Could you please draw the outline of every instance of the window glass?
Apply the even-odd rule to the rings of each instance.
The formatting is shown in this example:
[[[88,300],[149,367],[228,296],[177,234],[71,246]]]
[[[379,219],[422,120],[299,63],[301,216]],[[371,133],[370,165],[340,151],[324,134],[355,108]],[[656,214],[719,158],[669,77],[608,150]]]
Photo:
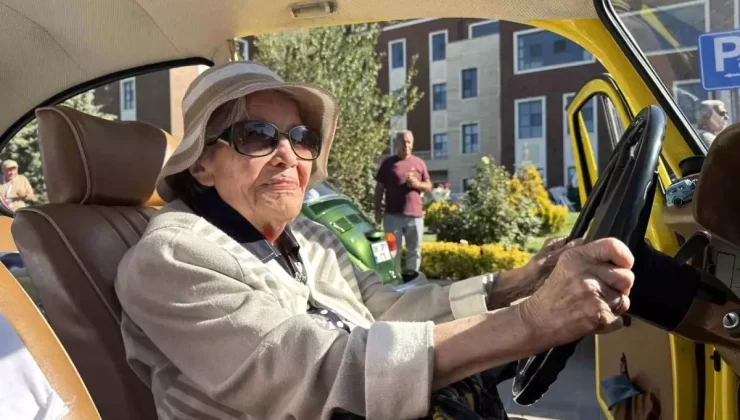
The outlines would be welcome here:
[[[127,80],[122,83],[123,89],[123,110],[131,110],[135,108],[135,85],[133,80]]]
[[[320,198],[326,197],[339,196],[339,193],[335,190],[333,186],[326,182],[322,182],[307,190],[304,196],[304,203],[310,202]]]
[[[668,51],[685,48],[693,49],[697,47],[698,36],[706,32],[706,11],[704,1],[698,2],[694,1],[679,5],[675,4],[661,7],[655,7],[650,14],[637,11],[621,13],[619,17],[627,21],[639,20],[648,23],[641,31],[632,33],[638,44],[646,54],[662,51]]]
[[[464,192],[468,191],[469,187],[469,178],[463,178],[462,181],[462,188],[463,192]]]
[[[136,92],[136,78],[129,78],[120,81],[119,87],[120,95],[120,119],[124,121],[131,121],[137,119]]]
[[[436,159],[443,159],[448,157],[448,134],[443,133],[433,135],[433,144],[434,148],[433,153],[433,157]]]
[[[190,81],[194,79],[206,66],[188,66],[164,70],[118,80],[85,92],[62,103],[63,105],[96,117],[110,120],[146,122],[168,132],[182,135],[182,118],[174,118],[171,113],[170,104],[180,104]],[[0,199],[11,210],[48,202],[47,186],[42,169],[38,137],[38,122],[34,119],[14,135],[0,152],[0,162],[14,161],[16,165],[5,165],[9,172],[5,173],[0,169]],[[162,100],[162,90],[157,88],[165,84],[169,85],[170,80],[179,80],[178,89],[171,88]],[[142,107],[138,104],[153,102],[162,106]]]
[[[467,124],[463,126],[463,154],[478,153],[480,152],[478,133],[478,124]]]
[[[447,108],[446,93],[446,83],[442,83],[433,85],[433,110],[444,110]]]
[[[436,61],[445,60],[446,56],[446,49],[447,39],[446,33],[438,33],[433,35],[431,41],[432,53],[432,61]]]
[[[393,69],[400,68],[404,68],[405,58],[405,50],[403,41],[398,41],[391,44],[391,66]]]
[[[478,24],[471,24],[469,34],[471,38],[475,38],[499,33],[499,21],[492,21]]]
[[[240,60],[249,60],[250,58],[250,51],[249,44],[248,40],[244,39],[239,39],[235,42],[237,42],[237,46],[238,50],[237,52]]]
[[[522,139],[533,138],[539,138],[543,137],[543,105],[542,100],[536,99],[538,100],[532,100],[520,102],[517,104],[518,110],[518,138]]]
[[[713,90],[708,93],[702,90],[699,83],[702,65],[698,52],[698,42],[701,35],[740,29],[739,5],[738,1],[680,0],[643,0],[639,2],[623,1],[612,1],[614,9],[629,36],[637,43],[637,47],[648,57],[648,62],[666,87],[672,88],[672,98],[696,132],[697,136],[706,146],[710,145],[714,138],[731,124],[737,121],[736,115],[740,115],[740,91],[732,81],[738,70],[729,57],[716,63],[705,60],[704,67],[708,85]],[[714,41],[723,43],[729,39],[719,36],[708,38],[708,48]],[[728,42],[720,47],[726,52],[732,51],[732,42],[730,37]],[[725,69],[720,71],[721,64],[725,64]]]
[[[567,43],[563,40],[558,40],[554,42],[553,47],[553,51],[556,53],[562,53],[567,51]]]
[[[568,64],[573,64],[584,63],[592,61],[592,55],[576,44],[556,34],[546,31],[539,30],[532,32],[515,33],[517,49],[517,71],[524,71]]]
[[[701,117],[701,112],[702,103],[710,98],[708,92],[704,90],[699,81],[692,82],[677,82],[674,84],[673,95],[679,106],[694,127],[697,128]]]
[[[478,97],[478,83],[477,68],[473,68],[469,69],[462,70],[462,98],[464,99]]]
[[[564,177],[565,195],[569,201],[568,206],[576,210],[580,210],[580,200],[578,188],[578,177],[577,175],[568,118],[569,114],[568,111],[576,94],[571,94],[564,97],[563,119],[564,145]],[[581,117],[586,125],[589,139],[591,143],[591,147],[597,159],[597,167],[598,165],[598,151],[599,149],[596,117],[597,113],[596,106],[599,97],[594,97],[585,103],[579,112]]]

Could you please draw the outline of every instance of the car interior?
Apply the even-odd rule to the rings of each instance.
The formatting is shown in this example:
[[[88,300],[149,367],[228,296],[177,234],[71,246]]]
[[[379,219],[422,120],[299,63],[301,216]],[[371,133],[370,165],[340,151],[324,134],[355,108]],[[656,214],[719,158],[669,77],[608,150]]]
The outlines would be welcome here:
[[[512,20],[552,30],[590,49],[605,65],[635,112],[601,176],[590,170],[583,148],[577,151],[579,177],[591,179],[583,195],[588,198],[570,237],[616,237],[628,244],[637,257],[635,295],[624,333],[597,338],[599,378],[620,372],[619,360],[626,356],[641,387],[658,391],[665,405],[664,418],[689,419],[709,410],[708,396],[727,384],[707,378],[696,361],[713,352],[695,342],[714,346],[720,364],[736,385],[740,367],[740,298],[717,278],[726,267],[718,263],[721,252],[740,253],[740,198],[733,186],[734,171],[740,164],[740,124],[734,124],[717,136],[708,151],[692,143],[682,125],[686,123],[661,86],[630,62],[630,55],[610,31],[598,1],[570,0],[564,2],[524,0],[448,2],[443,0],[409,1],[326,1],[294,4],[288,1],[222,1],[205,4],[197,1],[151,0],[104,2],[53,2],[0,0],[0,33],[18,27],[35,39],[0,38],[0,144],[5,145],[20,128],[36,117],[49,203],[11,212],[3,206],[0,221],[0,291],[0,313],[10,322],[55,390],[69,405],[69,419],[157,419],[151,392],[128,366],[120,331],[121,309],[112,286],[121,257],[139,240],[152,214],[164,204],[153,188],[159,171],[179,139],[147,123],[103,120],[60,105],[63,100],[114,79],[187,64],[213,64],[234,58],[234,37],[322,26],[415,18],[464,16]],[[513,392],[515,401],[524,405],[536,403],[557,380],[577,342],[519,362]],[[691,205],[668,207],[661,199],[668,172],[699,179]],[[724,391],[725,415],[737,417],[737,388]],[[644,338],[661,331],[671,333],[653,341]],[[35,296],[23,292],[22,282],[30,283]],[[595,390],[603,405],[603,389]]]

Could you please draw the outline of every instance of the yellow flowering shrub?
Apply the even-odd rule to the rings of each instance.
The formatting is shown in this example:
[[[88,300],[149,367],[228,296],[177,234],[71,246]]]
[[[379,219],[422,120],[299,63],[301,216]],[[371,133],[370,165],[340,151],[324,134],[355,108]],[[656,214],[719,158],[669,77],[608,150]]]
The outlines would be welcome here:
[[[442,241],[457,241],[465,237],[463,229],[464,225],[460,222],[462,215],[459,205],[445,201],[432,203],[424,213],[424,222],[430,231],[438,235],[438,239]]]
[[[532,165],[520,171],[518,177],[513,177],[510,186],[510,197],[515,200],[519,196],[525,196],[535,200],[534,214],[542,220],[541,233],[542,235],[558,233],[564,228],[567,220],[567,207],[556,205],[551,202],[540,175],[538,171]]]
[[[481,246],[444,242],[435,242],[433,243],[422,243],[421,251],[422,259],[420,271],[424,273],[429,279],[442,279],[459,280],[487,273],[508,270],[523,266],[529,259],[529,254],[518,248],[507,247],[498,244]]]
[[[481,246],[481,258],[483,261],[483,265],[487,272],[496,271],[496,272],[508,270],[524,266],[530,260],[530,254],[518,248],[507,247],[501,244],[487,244]]]

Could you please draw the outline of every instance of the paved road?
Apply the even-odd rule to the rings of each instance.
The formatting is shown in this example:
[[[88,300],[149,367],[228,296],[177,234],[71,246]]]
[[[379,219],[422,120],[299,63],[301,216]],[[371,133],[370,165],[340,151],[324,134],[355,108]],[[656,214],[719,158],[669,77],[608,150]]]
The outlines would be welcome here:
[[[574,355],[570,358],[566,367],[560,374],[557,381],[539,402],[531,406],[523,407],[514,402],[511,398],[512,380],[501,383],[498,388],[501,397],[512,420],[606,420],[596,399],[596,392],[594,362],[594,337],[587,337],[577,346]],[[450,282],[442,280],[428,280],[443,285],[449,284]]]
[[[594,341],[592,336],[581,342],[556,382],[542,399],[532,406],[524,407],[518,405],[511,398],[512,381],[507,381],[499,385],[498,389],[512,420],[524,419],[529,420],[606,420],[596,400],[596,394],[594,364]]]

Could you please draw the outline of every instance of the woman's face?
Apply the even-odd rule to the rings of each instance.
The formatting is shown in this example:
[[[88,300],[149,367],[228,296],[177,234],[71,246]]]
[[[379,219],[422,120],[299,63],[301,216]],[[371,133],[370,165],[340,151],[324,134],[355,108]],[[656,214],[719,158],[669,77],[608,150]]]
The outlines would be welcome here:
[[[218,143],[191,168],[191,173],[201,184],[215,187],[222,198],[254,225],[267,237],[279,235],[280,231],[299,214],[303,201],[303,196],[312,170],[312,161],[301,160],[297,158],[286,136],[281,134],[281,139],[277,148],[273,153],[263,157],[251,157],[238,153],[233,147]],[[270,122],[286,134],[291,128],[303,124],[297,103],[284,94],[274,91],[261,91],[248,96],[246,100],[246,114],[240,120],[262,120]]]

